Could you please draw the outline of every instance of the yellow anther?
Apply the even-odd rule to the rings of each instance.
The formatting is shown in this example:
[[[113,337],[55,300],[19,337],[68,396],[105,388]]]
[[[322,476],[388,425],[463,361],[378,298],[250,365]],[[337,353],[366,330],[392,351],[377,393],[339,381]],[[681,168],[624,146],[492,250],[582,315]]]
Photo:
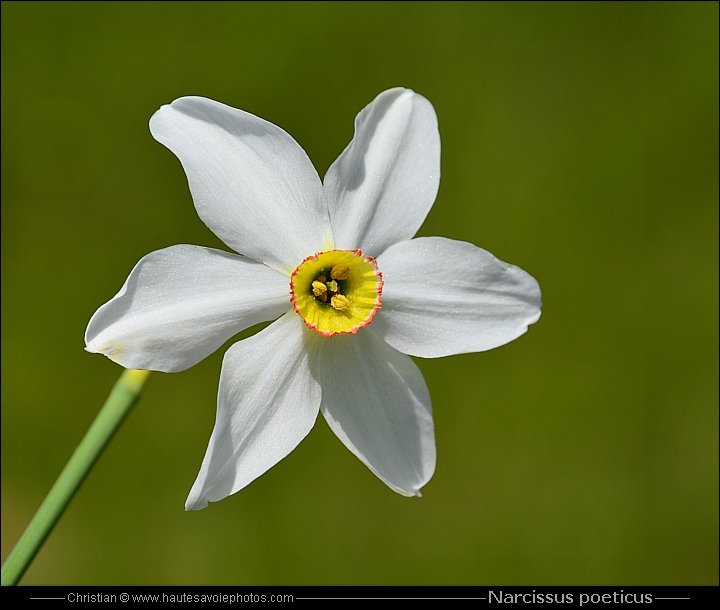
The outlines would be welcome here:
[[[338,264],[333,267],[330,275],[333,280],[345,280],[349,278],[350,274],[350,268],[346,265],[342,264]]]
[[[344,312],[349,309],[349,300],[344,296],[339,294],[331,297],[331,304],[334,309],[338,311]]]
[[[327,289],[326,285],[319,281],[313,281],[312,284],[313,293],[316,297],[320,297],[326,293]]]

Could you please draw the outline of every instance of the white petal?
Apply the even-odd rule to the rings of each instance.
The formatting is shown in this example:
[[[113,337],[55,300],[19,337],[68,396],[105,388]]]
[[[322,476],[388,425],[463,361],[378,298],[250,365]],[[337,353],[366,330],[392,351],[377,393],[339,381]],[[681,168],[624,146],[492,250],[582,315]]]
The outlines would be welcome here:
[[[185,170],[197,212],[206,225],[231,248],[288,274],[307,256],[323,249],[332,249],[332,241],[321,183],[316,171],[303,149],[282,129],[249,113],[201,97],[184,97],[160,108],[150,120],[150,130],[155,138],[170,149],[180,160]]]
[[[97,310],[89,322],[85,335],[86,349],[91,352],[102,353],[127,368],[176,372],[189,368],[216,350],[229,338],[252,325],[279,317],[290,308],[288,277],[253,260],[209,248],[186,245],[178,245],[154,252],[144,257],[135,267],[117,295]]]
[[[316,340],[295,312],[290,312],[261,332],[232,346],[224,357],[219,390],[216,423],[198,476],[186,501],[186,510],[198,510],[206,507],[209,501],[218,501],[240,490],[290,453],[311,430],[317,417],[321,398],[320,386],[309,371],[306,342]]]
[[[367,329],[355,335],[337,335],[320,343],[313,359],[313,371],[320,380],[323,388],[321,409],[327,422],[343,443],[381,479],[396,492],[407,496],[420,495],[419,489],[425,485],[434,473],[436,458],[433,420],[429,393],[421,373],[411,358],[396,351]]]
[[[440,173],[440,141],[435,111],[428,100],[408,89],[396,88],[384,92],[358,114],[355,120],[355,134],[353,140],[328,170],[324,183],[336,247],[340,249],[360,248],[364,252],[376,257],[391,244],[412,238],[421,225],[433,204],[438,190]]]
[[[372,329],[398,350],[414,356],[433,357],[488,350],[510,342],[526,332],[528,326],[539,319],[541,311],[541,293],[537,281],[522,269],[499,260],[490,253],[471,244],[438,237],[427,237],[396,244],[387,250],[377,261],[384,280],[381,309],[373,320]]]

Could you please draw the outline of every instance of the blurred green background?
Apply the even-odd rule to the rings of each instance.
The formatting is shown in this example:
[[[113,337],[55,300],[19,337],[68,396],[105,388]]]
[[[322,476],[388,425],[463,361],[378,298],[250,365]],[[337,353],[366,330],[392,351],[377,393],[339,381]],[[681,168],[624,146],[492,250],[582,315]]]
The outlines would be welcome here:
[[[718,3],[2,3],[2,554],[7,555],[96,414],[121,370],[112,361],[84,352],[83,333],[92,313],[117,292],[137,260],[153,250],[184,242],[228,249],[197,218],[179,161],[149,135],[148,119],[162,105],[184,95],[202,95],[251,112],[284,128],[304,147],[322,175],[352,137],[354,115],[380,92],[394,86],[411,87],[435,104],[442,138],[442,179],[437,203],[419,233],[470,241],[535,275],[543,290],[544,316],[518,341],[494,351],[419,362],[433,397],[438,445],[438,469],[419,500],[394,494],[342,446],[322,420],[291,455],[243,491],[198,513],[182,510],[212,429],[223,349],[186,373],[151,375],[146,393],[98,463],[22,582],[46,584],[718,584]]]

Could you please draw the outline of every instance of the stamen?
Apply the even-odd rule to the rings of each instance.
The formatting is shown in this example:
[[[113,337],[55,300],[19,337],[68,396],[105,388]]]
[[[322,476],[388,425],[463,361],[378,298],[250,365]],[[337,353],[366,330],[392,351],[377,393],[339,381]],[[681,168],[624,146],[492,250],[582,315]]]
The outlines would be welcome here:
[[[320,281],[312,281],[313,294],[317,297],[322,297],[327,291],[327,286]]]
[[[338,311],[344,312],[348,310],[350,305],[348,300],[344,295],[337,294],[331,298],[331,304],[334,309]]]
[[[331,278],[334,280],[345,280],[349,278],[351,273],[350,268],[346,265],[342,264],[338,264],[333,267],[331,271]]]

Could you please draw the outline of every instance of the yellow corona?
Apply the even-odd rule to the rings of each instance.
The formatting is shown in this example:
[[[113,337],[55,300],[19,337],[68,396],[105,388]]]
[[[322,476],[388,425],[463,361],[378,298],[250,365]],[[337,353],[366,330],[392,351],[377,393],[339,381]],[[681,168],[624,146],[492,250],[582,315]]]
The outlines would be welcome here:
[[[381,308],[383,279],[374,258],[363,254],[360,250],[333,250],[313,255],[302,261],[292,274],[290,283],[292,308],[303,318],[306,325],[320,334],[327,337],[338,334],[356,334],[358,330],[370,324],[377,311]]]

